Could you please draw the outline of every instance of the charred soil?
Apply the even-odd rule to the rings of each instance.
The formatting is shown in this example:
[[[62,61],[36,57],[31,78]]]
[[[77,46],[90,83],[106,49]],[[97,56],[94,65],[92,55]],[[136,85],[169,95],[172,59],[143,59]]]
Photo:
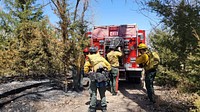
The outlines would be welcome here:
[[[62,88],[53,83],[48,80],[41,81],[28,81],[20,82],[16,81],[5,83],[0,85],[0,111],[3,112],[87,112],[89,104],[89,94],[88,90],[84,90],[79,92],[69,90],[68,92],[63,92]],[[119,81],[119,89],[118,94],[114,97],[108,90],[106,93],[108,105],[108,112],[181,112],[187,112],[192,107],[191,103],[187,100],[189,95],[182,95],[179,98],[180,94],[174,89],[170,89],[162,87],[155,86],[155,92],[157,99],[155,104],[150,104],[146,95],[145,89],[138,84],[135,84],[123,81]],[[100,108],[97,108],[97,112],[100,112]],[[98,96],[98,100],[100,100],[99,95]]]

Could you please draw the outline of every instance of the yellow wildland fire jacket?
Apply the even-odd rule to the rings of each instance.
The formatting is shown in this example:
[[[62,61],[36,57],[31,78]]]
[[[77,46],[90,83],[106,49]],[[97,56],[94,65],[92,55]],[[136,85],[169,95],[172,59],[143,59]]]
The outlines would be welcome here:
[[[109,71],[111,70],[111,66],[109,62],[99,54],[98,53],[96,54],[88,55],[88,60],[85,62],[84,67],[84,72],[87,73],[88,73],[90,68],[92,68],[93,72],[96,72],[99,68],[104,67],[102,68],[107,68],[108,72]]]
[[[118,57],[122,56],[122,53],[118,51],[111,51],[107,54],[107,58],[112,67],[118,67],[119,65]]]
[[[138,64],[142,64],[145,70],[149,70],[147,66],[149,62],[148,63],[149,58],[147,54],[145,53],[141,55],[136,58],[136,63]]]
[[[145,70],[148,71],[146,70],[156,69],[157,68],[160,61],[160,58],[157,52],[149,52],[142,54],[142,55],[136,58],[136,63],[138,64],[142,64]]]

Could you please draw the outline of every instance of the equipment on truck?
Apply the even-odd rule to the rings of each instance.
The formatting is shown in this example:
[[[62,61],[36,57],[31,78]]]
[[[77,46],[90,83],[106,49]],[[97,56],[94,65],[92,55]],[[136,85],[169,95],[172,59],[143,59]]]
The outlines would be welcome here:
[[[136,24],[131,24],[133,25],[119,25],[99,26],[95,26],[92,31],[93,32],[88,32],[88,38],[89,36],[91,40],[90,42],[91,46],[94,46],[98,48],[99,54],[103,56],[103,57],[107,57],[106,56],[109,51],[109,47],[117,49],[120,46],[123,53],[123,56],[119,58],[119,64],[120,62],[119,71],[119,77],[116,82],[118,83],[119,78],[121,80],[135,81],[140,82],[140,81],[142,74],[143,69],[138,66],[135,62],[138,55],[138,50],[137,46],[141,43],[143,43],[145,44],[146,37],[145,36],[145,30],[139,30]],[[118,90],[118,86],[117,84],[117,88]]]

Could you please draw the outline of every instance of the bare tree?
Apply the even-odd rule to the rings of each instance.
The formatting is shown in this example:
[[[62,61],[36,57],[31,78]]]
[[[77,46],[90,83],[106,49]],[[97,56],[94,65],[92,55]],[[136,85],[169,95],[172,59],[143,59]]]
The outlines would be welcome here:
[[[74,12],[74,22],[76,20],[78,8],[80,1],[81,0],[76,0],[76,4]]]
[[[54,6],[54,12],[58,17],[60,19],[59,24],[58,22],[60,28],[56,28],[61,32],[62,35],[63,43],[66,49],[63,54],[63,57],[64,69],[66,69],[70,66],[67,65],[70,65],[76,68],[72,68],[76,70],[76,71],[73,75],[74,82],[75,82],[74,86],[75,90],[77,87],[77,83],[80,83],[76,80],[80,80],[80,74],[82,66],[81,62],[83,61],[80,61],[85,59],[83,58],[82,57],[82,50],[84,46],[85,40],[84,35],[87,30],[87,27],[85,19],[85,14],[88,9],[89,4],[89,0],[76,0],[75,4],[74,2],[73,2],[75,6],[74,7],[70,7],[72,6],[70,2],[70,0],[51,0]]]
[[[85,12],[87,11],[89,4],[89,0],[84,0],[83,10],[82,10],[81,23],[85,22],[84,21]]]
[[[68,9],[67,11],[68,3],[67,5],[67,0],[51,0],[51,1],[54,5],[56,9],[54,9],[54,13],[60,18],[59,24],[61,29],[57,29],[60,30],[62,33],[63,43],[66,44],[68,39],[68,29],[67,29],[70,23],[70,17]]]

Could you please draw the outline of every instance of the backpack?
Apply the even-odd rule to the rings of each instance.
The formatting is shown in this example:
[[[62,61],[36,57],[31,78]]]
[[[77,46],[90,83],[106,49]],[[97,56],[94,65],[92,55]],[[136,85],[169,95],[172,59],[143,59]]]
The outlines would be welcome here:
[[[157,68],[160,62],[160,58],[157,52],[153,51],[149,51],[147,54],[149,58],[149,59],[146,64],[148,70],[154,69],[158,69]]]

